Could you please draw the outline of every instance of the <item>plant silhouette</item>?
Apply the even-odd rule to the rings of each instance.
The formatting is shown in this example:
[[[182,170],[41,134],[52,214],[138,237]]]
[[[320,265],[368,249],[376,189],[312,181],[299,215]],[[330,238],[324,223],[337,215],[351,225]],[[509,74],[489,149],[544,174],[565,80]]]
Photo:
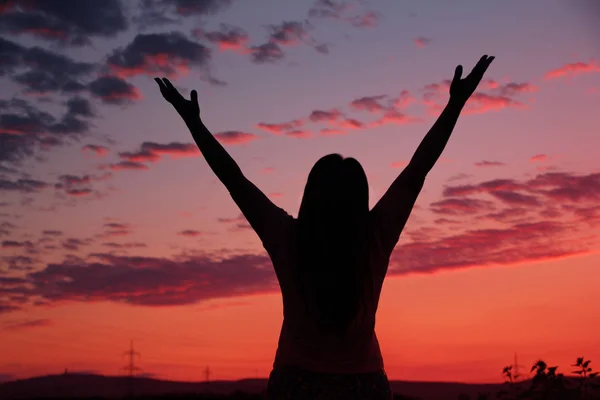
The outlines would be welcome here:
[[[580,376],[577,378],[568,378],[562,373],[557,373],[558,367],[556,366],[549,367],[545,361],[539,360],[532,365],[531,370],[535,374],[529,382],[529,387],[525,386],[526,382],[516,382],[511,372],[513,366],[508,366],[503,369],[503,374],[506,378],[505,384],[509,386],[511,390],[506,390],[500,391],[497,395],[497,399],[508,400],[526,399],[529,400],[552,400],[556,399],[567,400],[596,400],[600,399],[600,383],[597,378],[598,373],[593,371],[590,365],[591,361],[580,356],[572,366],[578,367],[578,369],[572,372]]]

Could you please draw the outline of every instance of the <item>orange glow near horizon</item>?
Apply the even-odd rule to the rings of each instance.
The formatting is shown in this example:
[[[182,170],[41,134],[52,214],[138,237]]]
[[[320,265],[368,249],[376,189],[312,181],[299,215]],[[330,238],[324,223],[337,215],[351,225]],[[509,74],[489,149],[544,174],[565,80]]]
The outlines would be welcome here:
[[[600,258],[597,254],[579,258],[528,265],[469,269],[424,275],[411,275],[386,280],[379,307],[376,331],[381,345],[388,376],[394,380],[481,382],[502,382],[502,367],[512,363],[514,351],[527,368],[540,358],[568,374],[575,357],[584,356],[593,361],[600,358],[597,333],[600,328],[600,319],[590,314],[587,304],[594,304],[595,277],[600,275],[597,266]],[[126,362],[122,355],[132,339],[142,358],[137,363],[144,371],[158,378],[181,381],[201,381],[203,366],[210,366],[215,379],[231,380],[268,375],[276,347],[282,312],[280,294],[266,294],[195,306],[150,308],[126,307],[108,303],[72,304],[27,314],[28,319],[47,318],[54,322],[29,331],[27,335],[18,330],[3,330],[0,334],[0,349],[6,364],[17,366],[23,358],[43,360],[35,369],[24,365],[17,368],[19,377],[45,373],[59,373],[66,368],[72,371],[86,371],[115,376]],[[566,267],[573,272],[567,277],[562,273]]]

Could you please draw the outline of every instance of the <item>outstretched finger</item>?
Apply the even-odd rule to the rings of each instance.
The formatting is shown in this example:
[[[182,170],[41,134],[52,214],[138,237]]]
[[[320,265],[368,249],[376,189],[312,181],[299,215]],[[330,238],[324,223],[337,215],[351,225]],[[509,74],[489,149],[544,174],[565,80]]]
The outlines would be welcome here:
[[[482,77],[486,70],[489,65],[489,59],[487,55],[483,55],[474,67],[469,75],[470,76],[476,76],[480,78]]]
[[[157,83],[159,87],[161,90],[166,89],[166,87],[164,83],[159,79],[161,78],[155,77],[154,79]]]
[[[177,91],[176,90],[172,83],[165,77],[163,77],[163,80],[166,85],[169,89],[173,90]]]
[[[485,64],[486,66],[488,56],[484,54],[476,64],[473,69],[473,71],[479,71],[484,68]]]
[[[458,65],[455,70],[454,76],[453,78],[453,82],[456,82],[460,80],[462,75],[462,65]]]
[[[487,70],[491,63],[494,59],[496,57],[492,56],[488,56],[484,62],[482,62],[482,65],[480,71],[480,73],[483,77],[483,75]]]
[[[197,96],[197,92],[196,90],[192,90],[191,93],[191,100],[193,103],[197,103],[198,101]]]

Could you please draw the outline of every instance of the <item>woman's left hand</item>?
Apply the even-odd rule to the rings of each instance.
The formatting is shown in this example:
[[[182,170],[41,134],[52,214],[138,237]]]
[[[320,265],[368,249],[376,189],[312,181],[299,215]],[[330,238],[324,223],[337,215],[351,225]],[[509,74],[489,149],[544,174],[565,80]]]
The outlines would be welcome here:
[[[172,84],[167,78],[153,78],[159,86],[161,93],[166,100],[171,103],[184,120],[192,118],[198,117],[200,113],[196,90],[191,90],[191,99],[189,100],[185,99]]]

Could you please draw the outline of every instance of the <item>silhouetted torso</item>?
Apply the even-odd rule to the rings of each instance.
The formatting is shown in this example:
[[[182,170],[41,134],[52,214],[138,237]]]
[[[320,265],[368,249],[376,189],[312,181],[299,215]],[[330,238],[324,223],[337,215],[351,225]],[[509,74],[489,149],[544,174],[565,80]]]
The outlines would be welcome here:
[[[271,259],[282,291],[284,315],[274,366],[293,366],[316,372],[348,373],[374,372],[383,369],[383,362],[377,338],[374,331],[376,310],[391,254],[398,241],[425,179],[403,179],[396,180],[369,213],[367,242],[369,246],[370,261],[368,266],[372,279],[365,279],[364,282],[372,281],[373,289],[363,291],[371,294],[365,303],[367,307],[363,309],[348,330],[338,335],[328,334],[318,328],[313,315],[307,315],[300,293],[299,283],[294,270],[297,257],[296,246],[297,220],[271,202],[250,180],[243,180],[229,189],[230,194],[258,236]]]
[[[370,270],[372,280],[365,280],[365,284],[374,284],[372,290],[365,290],[365,293],[371,293],[365,303],[367,307],[361,311],[348,330],[341,334],[328,333],[318,327],[314,315],[307,314],[300,293],[299,283],[293,272],[297,258],[297,220],[280,209],[279,224],[275,237],[265,238],[263,244],[271,257],[282,292],[284,311],[284,319],[280,335],[274,366],[291,365],[318,372],[343,373],[356,373],[377,371],[383,368],[383,361],[378,341],[374,330],[376,313],[380,294],[389,261],[389,254],[381,245],[380,236],[384,230],[377,229],[377,223],[372,217],[369,224]]]

